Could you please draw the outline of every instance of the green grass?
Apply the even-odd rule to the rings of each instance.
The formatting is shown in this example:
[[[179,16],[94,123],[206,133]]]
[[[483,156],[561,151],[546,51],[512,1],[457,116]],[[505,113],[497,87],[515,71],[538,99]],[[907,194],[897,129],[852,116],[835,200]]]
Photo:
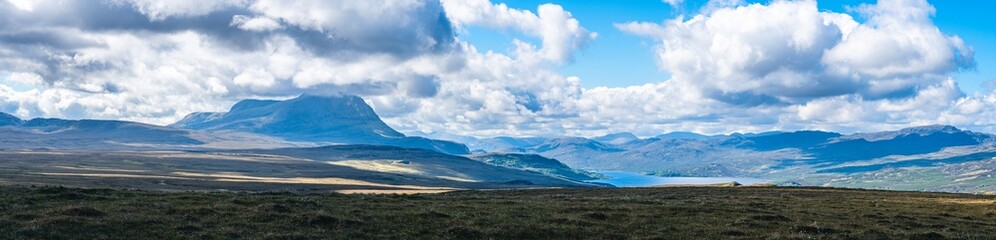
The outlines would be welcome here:
[[[184,192],[176,193],[121,190],[96,190],[65,188],[7,187],[0,187],[0,237],[6,239],[386,239],[472,239],[487,238],[510,239],[625,239],[805,238],[992,239],[996,234],[996,197],[952,194],[797,188],[655,188],[633,189],[568,189],[471,191],[418,195],[353,195],[327,194]]]

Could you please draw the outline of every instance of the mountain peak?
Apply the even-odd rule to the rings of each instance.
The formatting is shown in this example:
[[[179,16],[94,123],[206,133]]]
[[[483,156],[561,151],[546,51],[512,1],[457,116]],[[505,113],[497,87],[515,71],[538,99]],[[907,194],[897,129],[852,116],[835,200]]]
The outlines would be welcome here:
[[[605,136],[596,137],[592,139],[599,142],[611,144],[616,145],[624,144],[631,141],[638,140],[640,138],[631,133],[627,132],[621,132],[619,133],[615,133],[604,135]]]
[[[233,130],[253,132],[283,137],[292,140],[325,141],[337,141],[341,139],[360,138],[400,138],[405,136],[382,122],[374,111],[360,97],[348,95],[331,96],[302,95],[296,98],[283,101],[250,99],[237,102],[227,113],[193,113],[171,126],[199,130]]]
[[[374,111],[362,98],[352,95],[321,96],[304,94],[296,98],[282,101],[270,100],[244,100],[234,105],[227,113],[194,113],[171,125],[173,127],[197,130],[214,131],[226,130],[248,132],[278,137],[287,140],[326,143],[367,144],[422,148],[450,153],[467,153],[466,147],[455,143],[415,137],[407,137],[384,123]]]

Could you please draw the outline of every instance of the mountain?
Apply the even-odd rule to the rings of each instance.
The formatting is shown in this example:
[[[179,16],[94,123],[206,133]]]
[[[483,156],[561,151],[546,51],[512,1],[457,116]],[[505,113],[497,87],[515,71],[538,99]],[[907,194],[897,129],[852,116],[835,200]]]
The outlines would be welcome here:
[[[625,132],[620,133],[615,133],[593,138],[591,139],[593,140],[608,144],[614,145],[618,145],[637,140],[641,139],[640,138],[631,133]]]
[[[597,179],[598,175],[596,174],[580,170],[573,169],[562,163],[554,159],[548,158],[533,154],[499,153],[488,153],[486,154],[471,155],[470,158],[476,160],[489,164],[502,167],[539,172],[547,175],[580,181]]]
[[[37,118],[28,121],[14,122],[0,129],[0,149],[52,148],[57,149],[112,149],[170,145],[175,146],[190,146],[204,144],[202,140],[196,138],[196,134],[189,131],[125,121],[99,120],[72,120],[41,118]]]
[[[469,154],[467,147],[459,143],[416,137],[410,137],[398,132],[383,122],[370,106],[359,97],[350,95],[330,96],[321,96],[303,95],[299,97],[284,101],[262,100],[244,100],[234,105],[227,113],[194,113],[171,125],[170,127],[211,132],[224,131],[233,131],[246,132],[275,137],[290,141],[341,144],[370,144],[425,149],[451,154]]]
[[[863,139],[870,142],[888,140],[894,139],[898,137],[917,136],[926,136],[936,134],[953,134],[966,133],[984,138],[988,137],[988,135],[963,131],[953,126],[947,125],[929,125],[923,126],[906,128],[895,131],[890,131],[867,133],[858,133],[840,137],[839,140],[852,140]]]
[[[797,132],[778,133],[750,136],[741,136],[737,137],[733,140],[727,142],[727,144],[739,144],[743,147],[763,151],[768,151],[789,148],[806,148],[820,144],[825,143],[831,139],[842,136],[841,134],[821,131],[795,131]],[[740,143],[732,143],[738,141]]]
[[[235,104],[227,113],[194,113],[170,126],[178,128],[200,130],[236,130],[308,141],[342,141],[348,139],[366,139],[403,138],[404,135],[387,126],[361,98],[354,96],[323,97],[304,95],[303,96],[285,101],[259,100],[245,100]]]
[[[894,155],[911,155],[933,153],[949,147],[970,146],[993,142],[996,138],[992,135],[960,130],[952,126],[931,125],[927,126],[907,128],[895,131],[866,134],[855,134],[834,139],[828,142],[807,148],[807,152],[820,161],[833,164],[842,162],[866,159],[872,159]]]
[[[678,131],[680,132],[672,132],[656,136],[655,138],[662,139],[706,139],[710,137],[708,136],[691,132],[684,132]]]
[[[9,126],[16,126],[21,124],[24,122],[21,119],[9,114],[0,112],[0,127]]]
[[[515,137],[496,137],[492,138],[486,138],[467,143],[473,150],[481,150],[489,152],[520,152],[525,151],[525,148],[532,147],[543,143],[550,139],[542,137],[523,137],[519,138]]]
[[[535,153],[547,157],[557,159],[569,165],[584,168],[594,161],[605,161],[608,159],[599,159],[603,154],[623,151],[623,149],[593,140],[581,137],[562,137],[549,139],[540,144],[524,148],[525,153]]]
[[[902,174],[912,172],[937,176],[950,169],[979,169],[980,163],[996,158],[996,136],[963,130],[951,126],[931,125],[882,132],[847,134],[819,131],[771,132],[707,136],[683,133],[667,134],[652,138],[628,141],[623,144],[609,144],[591,139],[572,137],[547,139],[539,143],[513,138],[504,138],[503,142],[520,143],[513,153],[535,154],[559,160],[571,168],[600,171],[611,170],[647,173],[672,176],[713,177],[754,177],[768,179],[778,183],[800,183],[808,185],[847,186],[879,188],[890,188],[889,183],[907,182],[903,189],[933,189],[972,192],[996,190],[992,176],[966,170],[966,176],[976,176],[972,180],[948,181],[961,178],[944,177],[945,181],[914,180],[915,176]]]

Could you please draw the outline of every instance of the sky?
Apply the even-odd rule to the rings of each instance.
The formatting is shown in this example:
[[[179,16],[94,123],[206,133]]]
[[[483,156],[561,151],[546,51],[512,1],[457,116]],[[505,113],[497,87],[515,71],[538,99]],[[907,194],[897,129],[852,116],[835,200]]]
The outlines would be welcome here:
[[[631,0],[623,1],[447,0],[307,1],[245,0],[196,1],[111,0],[45,1],[28,0],[0,0],[0,111],[24,118],[41,117],[115,119],[166,125],[191,113],[224,111],[239,100],[250,98],[285,99],[304,94],[352,94],[362,96],[389,125],[405,133],[450,134],[477,136],[590,136],[626,131],[645,137],[678,130],[710,134],[810,129],[850,133],[887,130],[920,125],[946,124],[977,131],[996,132],[996,35],[994,18],[984,16],[996,6],[992,1],[858,0],[834,1],[790,0],[756,1]]]

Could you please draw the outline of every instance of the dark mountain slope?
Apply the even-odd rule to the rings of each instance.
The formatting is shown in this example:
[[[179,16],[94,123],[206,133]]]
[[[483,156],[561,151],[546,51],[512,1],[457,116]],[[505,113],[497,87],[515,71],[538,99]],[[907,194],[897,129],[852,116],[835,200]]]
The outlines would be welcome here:
[[[871,134],[856,134],[834,139],[827,143],[811,147],[805,151],[812,154],[820,162],[843,162],[857,160],[871,159],[893,155],[910,155],[932,153],[948,147],[976,145],[992,141],[994,136],[961,130],[951,126],[935,126],[928,126],[908,128],[897,131],[883,132]]]

